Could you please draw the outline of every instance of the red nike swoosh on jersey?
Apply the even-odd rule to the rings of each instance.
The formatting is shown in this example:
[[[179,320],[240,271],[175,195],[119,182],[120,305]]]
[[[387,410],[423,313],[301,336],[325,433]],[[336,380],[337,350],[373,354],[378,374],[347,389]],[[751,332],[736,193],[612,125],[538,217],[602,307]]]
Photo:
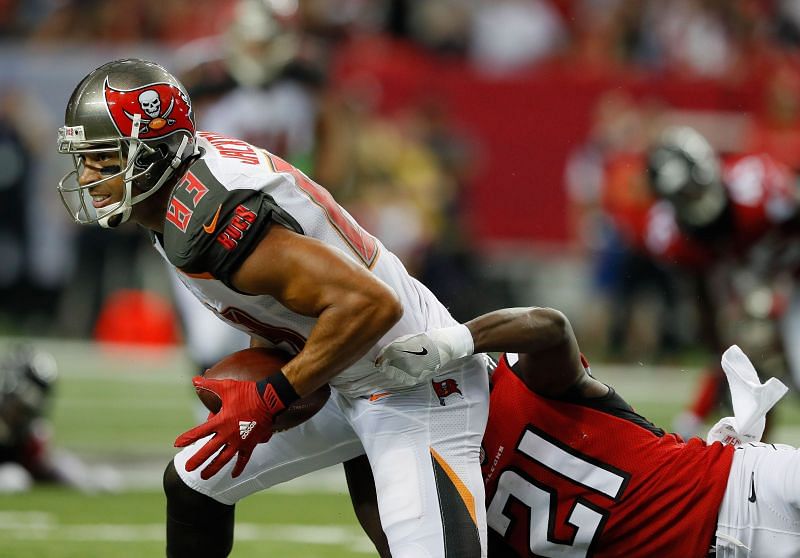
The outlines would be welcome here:
[[[204,231],[209,234],[211,234],[215,231],[220,213],[222,204],[220,204],[217,209],[212,220],[209,224],[203,226]]]

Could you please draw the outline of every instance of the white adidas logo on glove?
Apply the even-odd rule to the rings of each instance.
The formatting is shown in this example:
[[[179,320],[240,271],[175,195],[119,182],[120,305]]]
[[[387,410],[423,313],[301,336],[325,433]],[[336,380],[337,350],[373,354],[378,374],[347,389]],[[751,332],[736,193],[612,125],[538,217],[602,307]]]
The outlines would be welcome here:
[[[247,438],[247,437],[256,425],[256,421],[240,421],[239,424],[240,435],[243,440]]]

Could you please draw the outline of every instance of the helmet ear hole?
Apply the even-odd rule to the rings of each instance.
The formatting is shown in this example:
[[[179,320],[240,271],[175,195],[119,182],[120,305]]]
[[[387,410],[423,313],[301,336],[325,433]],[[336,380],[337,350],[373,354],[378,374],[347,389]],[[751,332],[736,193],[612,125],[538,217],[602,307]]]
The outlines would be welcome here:
[[[145,150],[138,155],[134,164],[137,169],[144,169],[151,165],[155,164],[167,157],[169,153],[166,145],[162,143],[155,146],[153,150]]]
[[[140,177],[134,180],[134,185],[139,191],[144,192],[151,190],[154,186],[160,176],[165,172],[169,165],[168,163],[169,149],[167,145],[162,143],[154,146],[149,146],[153,149],[147,149],[137,156],[134,166],[137,172],[145,172]]]

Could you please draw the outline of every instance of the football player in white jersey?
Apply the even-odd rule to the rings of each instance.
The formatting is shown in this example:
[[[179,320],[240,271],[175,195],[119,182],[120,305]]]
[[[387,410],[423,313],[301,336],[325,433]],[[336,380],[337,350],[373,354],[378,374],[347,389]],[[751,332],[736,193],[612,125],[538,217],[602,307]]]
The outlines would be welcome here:
[[[210,132],[196,132],[189,96],[174,76],[155,63],[132,59],[109,62],[84,77],[71,95],[59,136],[59,151],[73,156],[76,168],[60,181],[58,190],[73,220],[112,228],[130,220],[150,230],[156,250],[179,270],[182,281],[213,313],[251,336],[254,345],[282,348],[296,356],[280,370],[259,383],[195,377],[194,387],[215,392],[223,402],[221,412],[177,438],[176,445],[182,448],[165,471],[168,556],[227,556],[233,543],[233,506],[243,497],[314,470],[366,455],[374,474],[381,520],[393,557],[486,557],[486,524],[479,452],[488,410],[488,386],[485,355],[473,355],[472,338],[425,287],[409,276],[399,260],[363,229],[323,189],[285,161],[243,141]],[[382,347],[399,336],[436,328],[444,331],[443,349],[451,362],[430,382],[378,369],[374,361]],[[272,419],[294,401],[327,383],[333,388],[330,400],[310,421],[273,436]]]
[[[183,46],[181,50],[192,53],[193,61],[199,51],[201,62],[183,70],[186,78],[178,76],[188,88],[198,116],[197,126],[260,146],[289,162],[334,190],[341,180],[326,162],[348,148],[340,133],[331,133],[340,117],[334,117],[330,102],[324,102],[321,90],[322,70],[310,63],[299,64],[300,38],[293,28],[276,15],[270,5],[260,0],[237,2],[231,22],[222,35],[197,40]],[[187,353],[199,371],[204,371],[227,355],[248,345],[249,336],[217,319],[183,285],[171,265],[167,264],[174,289],[173,303],[180,318]],[[208,412],[198,400],[197,410],[203,418]]]

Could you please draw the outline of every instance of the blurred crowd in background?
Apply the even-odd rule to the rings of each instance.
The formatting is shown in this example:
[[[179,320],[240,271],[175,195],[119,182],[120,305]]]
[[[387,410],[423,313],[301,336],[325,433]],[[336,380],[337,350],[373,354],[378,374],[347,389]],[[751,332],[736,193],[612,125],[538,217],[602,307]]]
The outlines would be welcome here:
[[[55,156],[55,136],[66,101],[80,77],[107,60],[122,57],[154,58],[182,78],[193,100],[199,127],[239,137],[283,156],[326,187],[369,230],[377,236],[462,320],[504,305],[548,305],[565,309],[587,348],[602,358],[660,361],[701,346],[704,309],[689,277],[647,248],[647,218],[657,199],[648,179],[646,152],[667,125],[688,125],[699,131],[721,159],[763,153],[794,175],[800,168],[800,0],[145,0],[123,3],[107,0],[1,0],[0,11],[0,329],[4,334],[92,338],[121,327],[124,315],[135,316],[135,335],[178,340],[181,333],[170,334],[170,281],[140,232],[132,227],[125,236],[70,224],[54,188],[69,163]],[[141,308],[146,302],[152,324],[143,328]],[[132,254],[146,265],[126,265]]]

